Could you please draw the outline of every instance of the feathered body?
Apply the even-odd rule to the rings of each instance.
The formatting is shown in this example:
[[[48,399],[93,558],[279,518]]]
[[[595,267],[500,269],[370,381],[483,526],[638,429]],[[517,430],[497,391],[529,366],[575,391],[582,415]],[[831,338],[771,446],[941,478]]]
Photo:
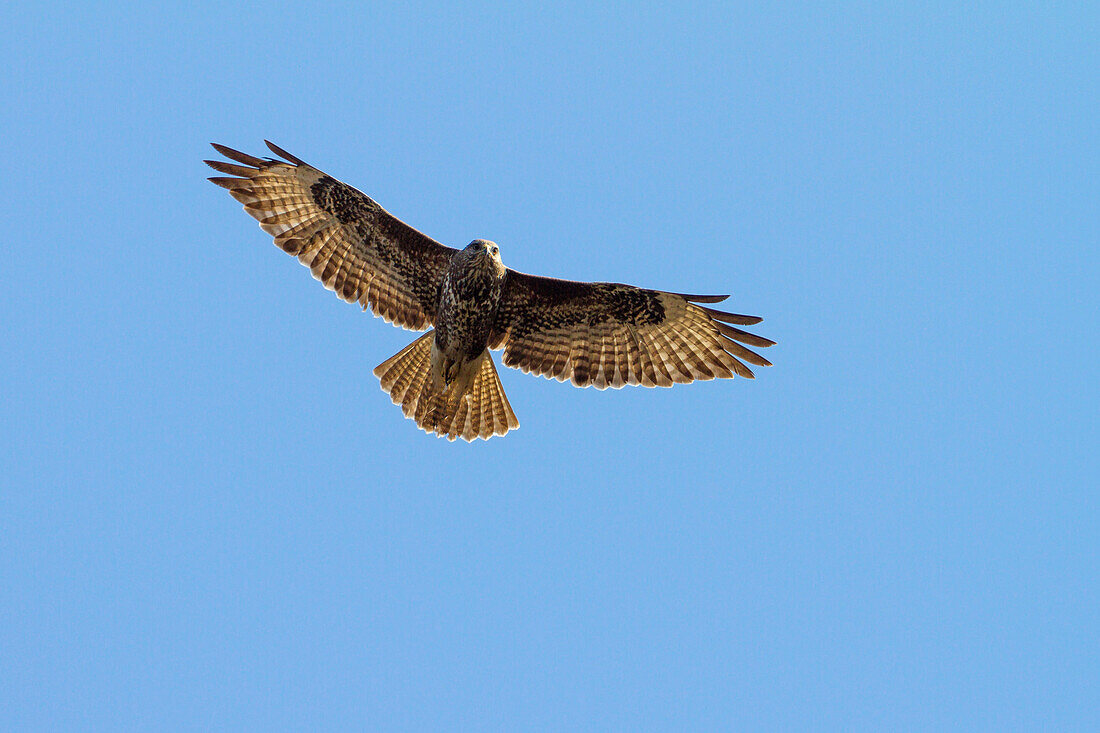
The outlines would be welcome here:
[[[435,343],[433,349],[433,364],[438,351],[443,378],[448,381],[454,366],[473,360],[485,351],[501,297],[503,281],[506,271],[500,260],[496,244],[483,240],[476,240],[467,247],[453,256],[442,281],[437,312]]]
[[[519,426],[502,388],[489,349],[503,348],[504,365],[584,387],[661,386],[718,378],[754,377],[744,362],[767,367],[771,363],[744,345],[767,347],[775,343],[733,326],[758,324],[761,318],[715,310],[699,304],[723,301],[726,296],[686,295],[614,283],[583,283],[529,275],[503,267],[496,244],[477,239],[461,251],[444,246],[393,217],[370,198],[268,142],[269,149],[286,160],[259,158],[219,145],[213,146],[233,162],[205,161],[226,176],[209,179],[230,192],[286,252],[297,257],[325,287],[396,324],[414,330],[435,327],[373,370],[383,388],[423,430],[450,438],[486,439]]]
[[[503,279],[506,271],[499,258],[499,250],[495,244],[486,240],[476,240],[453,256],[442,280],[430,356],[431,372],[430,388],[432,402],[427,419],[432,428],[449,428],[457,413],[459,399],[471,397],[471,385],[488,357],[487,345],[501,295]]]

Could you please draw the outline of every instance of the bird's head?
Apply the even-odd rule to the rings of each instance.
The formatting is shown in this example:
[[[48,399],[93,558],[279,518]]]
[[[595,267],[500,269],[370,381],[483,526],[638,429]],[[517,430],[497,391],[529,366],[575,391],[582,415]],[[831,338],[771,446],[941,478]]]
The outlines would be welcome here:
[[[497,244],[491,241],[483,239],[475,239],[465,248],[467,252],[476,255],[484,254],[495,260],[500,260],[499,248]]]
[[[497,244],[491,241],[482,239],[474,239],[465,249],[466,254],[473,260],[479,262],[491,263],[494,270],[500,271],[498,274],[502,274],[504,269],[501,261],[499,248]]]

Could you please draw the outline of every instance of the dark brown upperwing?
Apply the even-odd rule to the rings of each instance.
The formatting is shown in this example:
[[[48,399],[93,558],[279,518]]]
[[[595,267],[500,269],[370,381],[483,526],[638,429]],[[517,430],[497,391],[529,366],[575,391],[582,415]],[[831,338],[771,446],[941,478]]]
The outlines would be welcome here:
[[[236,163],[205,161],[209,166],[230,177],[213,177],[208,180],[228,190],[284,251],[297,257],[325,287],[336,292],[345,301],[358,303],[388,321],[413,330],[421,330],[434,323],[440,283],[451,256],[456,252],[398,220],[365,195],[267,142],[269,148],[290,163],[269,158],[259,158],[213,143],[215,150]]]
[[[615,387],[637,384],[650,387],[717,378],[754,377],[744,362],[768,367],[771,363],[742,344],[769,347],[775,342],[740,330],[728,324],[753,325],[762,318],[721,312],[697,304],[723,301],[726,296],[683,295],[612,283],[587,283],[534,276],[508,270],[489,347],[504,348],[504,365],[563,381],[570,379],[575,386]]]

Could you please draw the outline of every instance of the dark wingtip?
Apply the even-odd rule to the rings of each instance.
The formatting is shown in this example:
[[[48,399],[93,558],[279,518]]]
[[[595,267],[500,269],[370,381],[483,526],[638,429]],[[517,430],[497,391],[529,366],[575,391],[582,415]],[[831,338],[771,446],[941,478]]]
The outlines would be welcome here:
[[[715,303],[723,301],[727,299],[730,295],[699,295],[678,293],[679,296],[690,302],[701,303]]]
[[[731,313],[703,307],[700,307],[703,311],[716,320],[741,325],[754,325],[760,323],[763,319],[762,317]]]
[[[773,366],[771,362],[762,356],[731,339],[727,337],[720,340],[722,348],[737,359],[762,367],[768,367]]]
[[[222,188],[232,191],[243,187],[249,182],[248,179],[233,177],[209,177],[207,180]]]
[[[719,331],[726,337],[739,342],[763,348],[766,348],[777,344],[775,341],[745,331],[734,327],[725,323],[716,322]]]
[[[239,163],[259,168],[265,164],[264,160],[221,144],[211,142],[211,146],[218,152],[224,156]]]
[[[236,176],[244,178],[248,178],[253,174],[257,172],[257,169],[253,167],[247,167],[222,161],[209,160],[202,161],[215,170],[232,176]]]
[[[284,150],[270,141],[265,139],[265,143],[270,150],[281,157],[298,165],[308,165],[306,162]]]

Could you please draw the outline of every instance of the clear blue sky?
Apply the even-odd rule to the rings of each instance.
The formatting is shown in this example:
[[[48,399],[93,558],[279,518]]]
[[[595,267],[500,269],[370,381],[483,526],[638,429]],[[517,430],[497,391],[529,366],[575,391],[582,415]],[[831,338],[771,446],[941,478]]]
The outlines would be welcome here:
[[[331,729],[1097,729],[1100,725],[1100,534],[1097,352],[1100,219],[1100,13],[1094,5],[813,3],[764,9],[711,5],[370,4],[7,4],[1,12],[4,264],[0,265],[0,729]],[[765,316],[757,331],[780,342],[756,380],[599,392],[501,370],[522,429],[490,443],[450,443],[421,434],[382,393],[370,370],[414,338],[328,294],[205,176],[210,140],[260,154],[265,137],[368,193],[396,215],[451,246],[493,238],[508,265],[527,272],[691,292],[731,292],[730,309]]]

